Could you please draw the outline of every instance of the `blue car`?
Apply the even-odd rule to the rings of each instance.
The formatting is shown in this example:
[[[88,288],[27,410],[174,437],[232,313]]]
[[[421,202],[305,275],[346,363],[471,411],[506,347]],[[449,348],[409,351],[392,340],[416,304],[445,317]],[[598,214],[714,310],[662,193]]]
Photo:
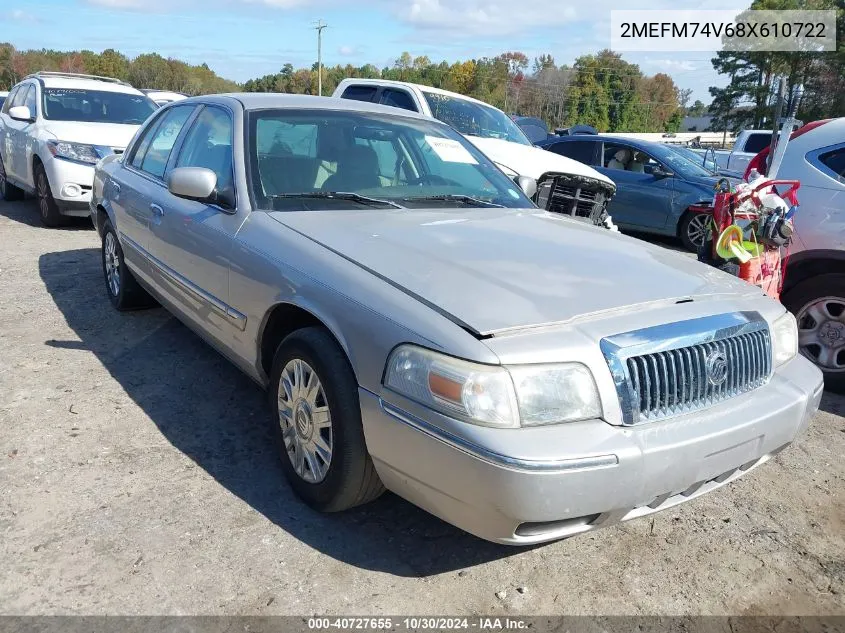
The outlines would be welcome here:
[[[617,191],[608,209],[614,223],[622,229],[679,237],[687,249],[694,250],[703,242],[718,176],[663,144],[608,135],[577,134],[569,136],[551,137],[538,143],[540,147],[587,164],[611,178],[617,184]]]

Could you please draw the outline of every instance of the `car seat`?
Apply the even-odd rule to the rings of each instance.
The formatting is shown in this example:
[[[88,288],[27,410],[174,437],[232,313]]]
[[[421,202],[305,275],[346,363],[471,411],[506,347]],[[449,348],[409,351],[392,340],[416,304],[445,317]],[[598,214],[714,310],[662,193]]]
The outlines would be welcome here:
[[[351,145],[338,156],[336,173],[328,177],[321,188],[326,191],[355,191],[363,189],[381,187],[381,182],[379,176],[378,157],[375,151],[371,147],[360,145]]]
[[[615,153],[613,158],[608,162],[607,167],[611,169],[625,170],[627,163],[631,160],[630,151],[626,149],[620,149]]]
[[[635,152],[633,160],[629,167],[629,171],[637,173],[644,173],[645,171],[644,166],[647,161],[648,163],[648,157],[641,152]]]

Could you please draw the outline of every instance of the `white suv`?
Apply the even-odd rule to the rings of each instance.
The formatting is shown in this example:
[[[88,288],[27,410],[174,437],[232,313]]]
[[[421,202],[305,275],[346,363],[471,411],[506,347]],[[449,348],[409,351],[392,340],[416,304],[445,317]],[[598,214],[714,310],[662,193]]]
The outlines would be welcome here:
[[[158,107],[140,91],[117,79],[65,73],[41,72],[27,77],[13,88],[0,109],[0,195],[6,200],[20,199],[24,193],[34,193],[38,199],[41,219],[47,227],[61,224],[62,216],[88,217],[95,163],[105,156],[122,152],[140,126]]]
[[[824,372],[825,388],[845,393],[845,117],[808,124],[794,133],[786,150],[776,178],[799,180],[801,185],[798,195],[800,206],[795,216],[795,234],[786,264],[785,283],[782,301],[796,316],[798,322],[800,350]]]

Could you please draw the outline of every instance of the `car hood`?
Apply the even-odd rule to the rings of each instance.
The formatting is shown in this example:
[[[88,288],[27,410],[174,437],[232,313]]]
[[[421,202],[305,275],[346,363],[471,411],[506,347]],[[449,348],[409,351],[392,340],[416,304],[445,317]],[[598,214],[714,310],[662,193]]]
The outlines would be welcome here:
[[[688,176],[683,178],[688,182],[698,186],[709,193],[711,197],[715,192],[715,186],[718,181],[724,179],[728,180],[733,187],[742,182],[742,178],[738,178],[719,175],[721,176]]]
[[[492,160],[518,173],[536,179],[548,172],[556,172],[581,176],[598,180],[610,185],[615,189],[615,185],[611,179],[588,166],[577,161],[531,145],[524,145],[500,139],[488,138],[469,135],[465,137]]]
[[[575,220],[537,210],[483,209],[447,209],[439,210],[387,210],[270,212],[275,220],[385,280],[474,333],[487,336],[505,330],[564,322],[609,311],[636,310],[717,295],[759,295],[759,289],[678,253]]]
[[[44,131],[56,140],[70,142],[119,148],[125,148],[128,144],[140,126],[108,123],[90,123],[54,121],[48,121]]]

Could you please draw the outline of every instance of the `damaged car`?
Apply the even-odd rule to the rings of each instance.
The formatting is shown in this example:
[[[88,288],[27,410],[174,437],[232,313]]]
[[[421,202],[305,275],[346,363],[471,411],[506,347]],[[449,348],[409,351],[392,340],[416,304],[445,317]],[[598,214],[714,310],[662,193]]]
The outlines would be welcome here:
[[[464,95],[429,86],[397,81],[353,78],[343,80],[334,92],[334,97],[387,105],[423,114],[445,122],[462,134],[519,184],[536,204],[542,208],[609,228],[614,226],[608,216],[608,205],[617,188],[612,179],[585,165],[562,156],[552,156],[535,146],[520,127],[502,111],[488,104]]]

